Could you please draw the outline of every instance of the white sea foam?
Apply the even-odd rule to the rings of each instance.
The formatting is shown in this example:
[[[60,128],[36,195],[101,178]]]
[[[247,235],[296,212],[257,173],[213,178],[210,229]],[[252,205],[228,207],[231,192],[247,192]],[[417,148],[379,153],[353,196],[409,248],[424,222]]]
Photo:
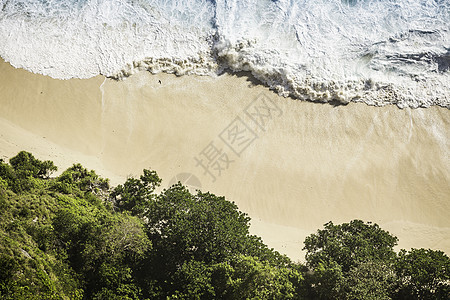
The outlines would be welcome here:
[[[435,105],[450,107],[450,1],[445,0],[209,0],[10,0],[0,0],[0,55],[15,66],[57,78],[86,78],[101,74],[120,79],[142,69],[154,72],[171,72],[180,75],[188,74],[215,75],[225,70],[250,72],[263,83],[283,95],[313,101],[346,103],[350,101],[360,101],[375,105],[396,104],[401,107],[415,107]]]

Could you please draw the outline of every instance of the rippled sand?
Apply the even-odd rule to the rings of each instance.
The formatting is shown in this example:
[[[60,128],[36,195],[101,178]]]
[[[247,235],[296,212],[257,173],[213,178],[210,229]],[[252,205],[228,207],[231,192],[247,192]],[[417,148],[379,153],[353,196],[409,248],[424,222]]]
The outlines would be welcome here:
[[[88,80],[57,80],[13,68],[8,63],[0,62],[0,157],[9,158],[21,150],[29,150],[41,159],[51,159],[63,169],[77,161],[111,179],[113,184],[121,183],[130,175],[139,175],[143,168],[154,168],[163,179],[164,188],[176,178],[196,187],[226,196],[252,217],[252,232],[261,236],[267,244],[294,259],[302,259],[303,239],[330,220],[336,223],[349,221],[356,218],[374,222],[399,237],[401,248],[419,247],[440,249],[450,254],[450,111],[444,108],[410,109],[401,110],[393,106],[380,108],[359,104],[336,106],[301,102],[279,97],[265,88],[254,84],[245,77],[226,75],[215,78],[138,73],[123,81],[113,81],[99,76]],[[206,173],[195,158],[205,164],[208,157],[215,158]]]

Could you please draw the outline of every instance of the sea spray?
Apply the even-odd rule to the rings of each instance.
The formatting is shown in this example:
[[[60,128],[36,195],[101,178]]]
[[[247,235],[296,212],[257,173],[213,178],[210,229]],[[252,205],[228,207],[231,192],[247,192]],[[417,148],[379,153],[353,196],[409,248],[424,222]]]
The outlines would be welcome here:
[[[450,2],[443,0],[301,0],[297,1],[277,0],[217,1],[197,0],[142,0],[136,1],[116,0],[52,1],[30,0],[2,0],[0,4],[0,55],[16,67],[61,79],[76,78],[87,78],[100,74],[120,80],[140,70],[147,70],[153,73],[166,72],[181,75],[193,74],[215,76],[225,71],[249,71],[262,83],[282,95],[304,100],[345,104],[351,101],[377,105],[395,104],[401,107],[428,107],[432,105],[450,107],[450,30],[447,23],[450,18]]]

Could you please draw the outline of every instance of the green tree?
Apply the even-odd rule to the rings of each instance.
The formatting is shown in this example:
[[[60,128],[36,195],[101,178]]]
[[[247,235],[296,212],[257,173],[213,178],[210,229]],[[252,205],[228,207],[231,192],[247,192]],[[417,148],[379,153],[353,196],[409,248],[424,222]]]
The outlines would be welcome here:
[[[294,269],[284,267],[280,268],[267,262],[262,262],[256,257],[239,255],[231,264],[235,270],[231,277],[231,293],[228,298],[233,299],[299,299],[293,282],[301,281],[301,275]]]
[[[66,170],[59,176],[58,176],[53,184],[53,189],[59,192],[67,194],[74,194],[78,196],[83,196],[87,193],[91,193],[97,196],[104,198],[107,196],[105,195],[109,189],[109,180],[99,177],[93,170],[89,171],[80,164],[75,164]]]
[[[172,285],[174,286],[174,290],[171,295],[168,296],[169,299],[215,299],[217,295],[212,280],[213,267],[201,261],[190,260],[184,262],[176,271],[172,279]]]
[[[450,260],[448,256],[441,251],[423,249],[411,249],[411,251],[401,250],[396,263],[396,269],[400,282],[400,288],[397,297],[400,299],[450,299]]]
[[[166,295],[174,295],[175,291],[181,292],[173,283],[175,279],[171,276],[178,271],[180,267],[191,261],[203,262],[207,265],[221,262],[234,255],[244,251],[245,241],[248,237],[248,224],[249,218],[243,213],[238,211],[235,204],[227,201],[222,197],[218,197],[208,193],[199,193],[194,196],[184,187],[180,184],[176,184],[163,192],[152,201],[148,201],[146,204],[144,217],[146,221],[147,232],[154,246],[154,252],[146,268],[150,270],[149,274],[152,279],[160,283]]]
[[[96,275],[98,279],[97,286],[98,284],[98,289],[92,294],[92,299],[97,300],[109,300],[113,299],[122,300],[137,300],[142,299],[142,292],[139,286],[134,283],[133,272],[131,268],[125,265],[116,263],[114,264],[105,262],[100,266],[99,271]]]
[[[25,151],[21,151],[14,157],[10,159],[10,163],[14,170],[18,173],[20,177],[26,177],[28,176],[36,178],[48,178],[53,172],[57,170],[57,167],[50,161],[41,161],[37,159],[30,153]]]
[[[24,191],[28,191],[43,182],[36,179],[47,179],[58,168],[50,161],[41,161],[37,159],[29,152],[22,151],[14,157],[10,159],[10,165],[6,164],[3,160],[0,160],[0,176],[14,192],[19,193]]]
[[[333,261],[337,263],[341,266],[343,272],[348,272],[351,268],[355,267],[360,263],[370,260],[375,261],[380,260],[382,261],[394,259],[396,255],[393,248],[397,244],[398,238],[380,228],[377,224],[365,223],[360,220],[354,220],[349,223],[344,223],[340,225],[335,225],[331,222],[325,224],[325,229],[321,230],[307,237],[304,242],[305,246],[302,250],[306,250],[306,261],[310,267],[315,268],[320,262]]]
[[[204,262],[192,260],[184,262],[180,268],[176,271],[172,279],[175,291],[167,298],[176,299],[288,299],[299,299],[295,285],[297,282],[302,280],[301,274],[296,270],[292,268],[275,266],[267,262],[262,262],[256,257],[242,255],[238,255],[231,260],[214,264],[207,264]]]
[[[367,261],[360,264],[349,271],[346,276],[343,285],[343,289],[345,293],[345,299],[355,299],[378,300],[386,300],[391,299],[392,292],[395,287],[396,279],[395,273],[391,265],[387,265],[382,261]]]
[[[358,299],[357,294],[364,293],[357,290],[359,286],[350,284],[355,279],[355,274],[363,274],[367,277],[359,277],[359,285],[366,285],[365,291],[369,294],[360,299],[370,299],[370,294],[381,295],[379,282],[375,280],[379,274],[366,272],[368,265],[380,263],[392,268],[396,254],[393,249],[399,239],[383,230],[377,224],[365,223],[360,220],[354,220],[349,223],[335,225],[331,222],[324,224],[325,228],[309,236],[305,240],[306,259],[308,267],[312,270],[307,279],[310,283],[310,289],[309,296],[322,299]]]
[[[0,160],[0,179],[1,181],[0,188],[7,190],[9,186],[11,188],[14,181],[16,179],[16,175],[12,167],[1,159]]]
[[[139,179],[133,178],[128,178],[124,184],[116,187],[110,195],[110,198],[116,208],[120,211],[128,211],[135,215],[141,215],[144,211],[144,209],[150,201],[154,200],[155,195],[154,192],[156,188],[161,184],[161,180],[155,171],[144,169],[143,172]]]
[[[0,295],[2,299],[207,299],[215,298],[228,299],[242,298],[253,299],[285,299],[296,298],[302,278],[298,267],[286,257],[267,247],[260,238],[249,234],[249,217],[238,209],[235,204],[210,193],[192,194],[180,184],[175,185],[159,194],[154,193],[161,181],[155,171],[145,170],[139,179],[130,178],[111,192],[108,182],[79,164],[73,165],[55,179],[47,178],[49,173],[41,170],[50,169],[52,164],[41,164],[27,153],[22,153],[9,164],[0,161],[0,205],[2,212],[0,220]],[[15,187],[20,193],[11,192]]]
[[[338,226],[330,222],[305,240],[307,266],[292,263],[288,258],[267,247],[260,238],[249,234],[250,218],[233,203],[211,193],[192,193],[179,183],[158,194],[154,191],[162,182],[155,171],[146,170],[138,179],[130,178],[111,192],[108,181],[78,164],[72,166],[55,179],[47,178],[55,168],[52,163],[39,161],[27,152],[21,152],[8,163],[0,160],[0,290],[0,299],[266,299],[436,299],[449,299],[450,259],[443,252],[423,249],[402,250],[397,256],[393,250],[398,239],[374,224],[356,220]]]
[[[169,189],[164,191],[144,209],[149,235],[157,248],[162,248],[161,252],[170,264],[177,265],[179,261],[192,259],[209,263],[221,262],[236,254],[242,254],[260,256],[267,260],[271,259],[272,263],[289,263],[287,258],[268,248],[257,238],[249,234],[249,224],[250,218],[244,213],[240,212],[235,204],[221,197],[208,193],[199,192],[193,196],[188,190],[180,184],[176,184]]]
[[[121,299],[139,299],[140,289],[135,282],[133,270],[152,247],[144,229],[142,222],[135,217],[124,214],[114,214],[108,210],[91,207],[73,206],[64,208],[57,212],[53,222],[56,238],[64,250],[71,265],[76,272],[83,275],[85,293],[88,298],[108,299],[109,295],[114,295],[122,297]]]
[[[216,285],[211,276],[218,273],[211,272],[214,265],[233,260],[237,255],[257,256],[262,262],[272,266],[282,266],[287,268],[290,263],[289,259],[270,249],[259,239],[249,234],[249,217],[244,213],[240,212],[235,204],[213,194],[198,192],[195,196],[179,183],[164,191],[159,195],[153,195],[154,185],[147,191],[139,191],[147,187],[134,180],[128,178],[127,183],[133,183],[133,195],[146,195],[137,197],[140,201],[132,201],[134,205],[138,202],[140,215],[146,224],[146,230],[153,246],[153,251],[140,268],[147,271],[142,273],[144,291],[150,291],[146,295],[150,297],[150,292],[155,290],[155,284],[160,287],[160,292],[151,298],[182,297],[188,291],[196,290],[196,296],[208,298],[222,288]],[[115,199],[131,199],[129,189],[123,188],[115,190]]]
[[[322,261],[314,269],[304,275],[306,283],[304,286],[305,290],[302,291],[307,299],[344,299],[345,293],[343,289],[344,288],[345,278],[340,265],[334,261]]]

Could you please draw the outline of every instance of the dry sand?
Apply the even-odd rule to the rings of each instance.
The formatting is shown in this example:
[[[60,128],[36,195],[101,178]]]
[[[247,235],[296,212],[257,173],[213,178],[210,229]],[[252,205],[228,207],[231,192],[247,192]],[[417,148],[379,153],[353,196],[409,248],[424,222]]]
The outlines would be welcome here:
[[[16,69],[1,61],[0,66],[0,157],[9,158],[21,150],[32,151],[39,159],[50,159],[63,169],[76,161],[110,179],[113,184],[121,183],[130,175],[139,175],[144,167],[155,169],[163,179],[164,187],[179,173],[193,174],[201,183],[202,188],[236,202],[240,208],[252,217],[251,232],[260,235],[267,244],[294,259],[303,259],[302,247],[304,238],[330,220],[336,223],[347,222],[355,218],[375,222],[400,238],[399,248],[422,247],[442,250],[450,254],[450,186],[449,109],[435,107],[424,109],[399,109],[394,106],[379,108],[358,104],[336,106],[301,102],[279,97],[265,88],[254,84],[245,77],[226,75],[215,78],[188,76],[180,77],[164,74],[157,75],[141,72],[121,82],[98,77],[87,80],[62,81]],[[211,167],[215,180],[199,166],[194,158],[206,158],[201,153],[213,150],[212,145],[228,156],[229,166],[219,174]],[[262,103],[259,97],[269,97],[278,107],[260,128],[245,112]],[[227,134],[235,129],[241,132],[233,144]],[[226,167],[226,156],[221,156],[221,167]],[[237,116],[243,122],[234,127]],[[224,142],[230,142],[237,155]],[[260,107],[260,113],[268,112]]]

